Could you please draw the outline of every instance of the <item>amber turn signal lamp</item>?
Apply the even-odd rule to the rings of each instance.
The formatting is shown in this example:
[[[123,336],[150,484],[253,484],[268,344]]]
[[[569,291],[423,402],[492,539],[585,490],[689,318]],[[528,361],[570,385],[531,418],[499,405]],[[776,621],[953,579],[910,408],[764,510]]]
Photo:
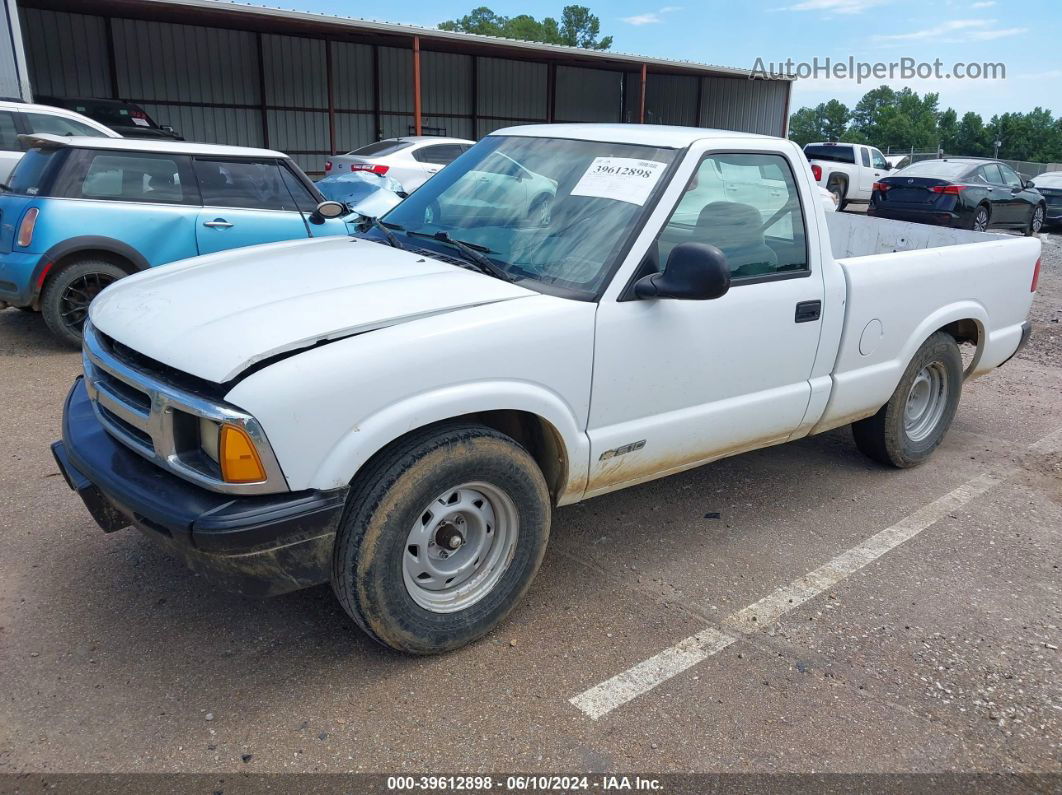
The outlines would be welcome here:
[[[245,430],[240,427],[226,424],[222,426],[220,436],[219,457],[222,476],[226,483],[252,483],[266,480],[266,474],[254,444]]]

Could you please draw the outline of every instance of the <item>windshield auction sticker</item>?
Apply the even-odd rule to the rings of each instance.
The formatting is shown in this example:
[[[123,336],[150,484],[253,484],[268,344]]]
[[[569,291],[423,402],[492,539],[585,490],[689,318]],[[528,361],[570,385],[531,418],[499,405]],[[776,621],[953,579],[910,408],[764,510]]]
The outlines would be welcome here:
[[[570,193],[574,195],[607,198],[643,206],[666,167],[666,163],[618,157],[596,157]]]

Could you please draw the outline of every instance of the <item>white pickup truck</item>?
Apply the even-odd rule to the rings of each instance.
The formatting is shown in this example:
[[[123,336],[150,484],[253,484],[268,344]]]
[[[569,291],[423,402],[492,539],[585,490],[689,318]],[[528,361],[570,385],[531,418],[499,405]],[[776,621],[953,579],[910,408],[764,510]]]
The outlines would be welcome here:
[[[536,125],[501,130],[484,139],[359,236],[254,247],[202,257],[122,279],[94,300],[85,334],[84,371],[67,397],[61,441],[52,446],[62,472],[106,532],[133,525],[199,570],[244,593],[272,594],[328,581],[351,618],[380,643],[412,653],[436,653],[466,644],[497,625],[525,593],[544,555],[553,509],[739,453],[852,424],[858,448],[886,466],[921,464],[940,442],[954,416],[964,381],[1007,362],[1025,342],[1039,267],[1040,241],[823,212],[802,151],[786,140],[720,131],[647,125]],[[506,179],[487,178],[481,196],[466,189],[497,152],[522,165]],[[556,184],[547,207],[528,212],[526,170]],[[739,196],[720,195],[718,175],[741,169]],[[958,345],[971,346],[965,368]]]
[[[844,209],[848,203],[869,203],[872,196],[874,183],[894,168],[877,148],[857,144],[830,142],[805,144],[804,153],[810,164],[814,180],[834,196],[839,209]]]

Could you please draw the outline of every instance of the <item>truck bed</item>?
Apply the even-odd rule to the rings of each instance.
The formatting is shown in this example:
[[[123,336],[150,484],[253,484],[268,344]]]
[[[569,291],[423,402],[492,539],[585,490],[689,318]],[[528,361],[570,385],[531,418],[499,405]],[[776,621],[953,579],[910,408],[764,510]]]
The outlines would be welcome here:
[[[934,332],[946,328],[957,336],[976,340],[977,346],[966,373],[967,379],[988,372],[1012,356],[1022,338],[1022,327],[1032,303],[1031,283],[1041,247],[1038,238],[958,230],[842,213],[825,213],[832,251],[846,279],[843,331],[833,371],[833,383],[827,408],[812,432],[820,432],[869,415],[886,403],[918,347]]]

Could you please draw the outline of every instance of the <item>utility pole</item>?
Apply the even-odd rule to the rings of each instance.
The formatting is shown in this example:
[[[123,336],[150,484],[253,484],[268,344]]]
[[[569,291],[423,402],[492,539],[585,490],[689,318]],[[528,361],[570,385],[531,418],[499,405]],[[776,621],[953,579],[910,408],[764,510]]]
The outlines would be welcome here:
[[[998,139],[994,141],[994,159],[998,159],[998,155],[1002,142]]]

